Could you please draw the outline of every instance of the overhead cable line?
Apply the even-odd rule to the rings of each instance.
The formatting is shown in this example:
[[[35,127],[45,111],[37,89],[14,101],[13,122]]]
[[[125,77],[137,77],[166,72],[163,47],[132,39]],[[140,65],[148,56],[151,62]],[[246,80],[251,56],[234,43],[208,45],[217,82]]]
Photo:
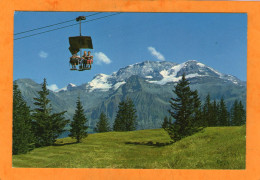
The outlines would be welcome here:
[[[45,33],[61,29],[73,26],[78,25],[78,23],[74,23],[76,24],[73,24],[65,26],[59,28],[53,29],[46,31],[38,33],[33,34],[26,36],[25,36],[18,38],[13,39],[15,40],[23,39],[25,38],[34,36]],[[104,16],[97,18],[92,19],[82,22],[83,23],[94,21],[105,18],[116,15],[121,14],[119,13],[115,13],[115,14]]]
[[[25,31],[13,34],[16,35],[22,34],[26,33],[38,30],[50,27],[65,23],[73,21],[75,21],[75,19],[71,19],[73,20],[70,20],[58,23],[50,25],[37,28]],[[103,12],[99,12],[97,13],[96,13],[86,16],[87,17],[93,16],[99,14]]]

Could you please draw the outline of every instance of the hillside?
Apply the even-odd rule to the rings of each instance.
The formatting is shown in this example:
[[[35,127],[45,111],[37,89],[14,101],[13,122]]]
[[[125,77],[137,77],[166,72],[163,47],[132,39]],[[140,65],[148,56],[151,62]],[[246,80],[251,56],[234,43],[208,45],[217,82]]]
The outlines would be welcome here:
[[[220,100],[223,96],[229,109],[235,100],[241,100],[245,107],[246,99],[246,83],[231,75],[227,75],[219,72],[195,60],[191,60],[180,64],[164,61],[160,62],[154,61],[146,61],[127,66],[118,70],[110,75],[102,74],[98,74],[90,81],[78,86],[71,83],[67,86],[57,91],[51,91],[49,97],[51,101],[54,112],[67,111],[66,117],[72,119],[75,108],[76,100],[79,94],[80,95],[85,112],[89,121],[89,125],[92,130],[95,125],[101,112],[105,112],[111,125],[113,124],[116,114],[119,102],[127,97],[132,98],[137,110],[138,122],[138,129],[149,129],[160,128],[164,117],[168,114],[168,109],[170,108],[169,99],[174,96],[172,91],[177,82],[180,80],[182,74],[185,73],[187,79],[191,82],[190,87],[198,90],[200,97],[203,101],[209,92],[212,99]],[[29,79],[20,79],[16,81],[21,91],[24,98],[33,109],[33,98],[37,96],[37,92],[42,86]]]
[[[128,132],[113,132],[92,134],[85,138],[82,143],[77,144],[70,138],[59,139],[55,146],[39,148],[35,149],[27,154],[13,156],[13,167],[27,167],[50,168],[138,168],[161,169],[169,168],[172,169],[245,169],[245,155],[246,141],[245,134],[246,129],[243,125],[242,127],[213,127],[207,128],[200,132],[173,144],[169,144],[170,140],[166,132],[161,129],[143,130]]]

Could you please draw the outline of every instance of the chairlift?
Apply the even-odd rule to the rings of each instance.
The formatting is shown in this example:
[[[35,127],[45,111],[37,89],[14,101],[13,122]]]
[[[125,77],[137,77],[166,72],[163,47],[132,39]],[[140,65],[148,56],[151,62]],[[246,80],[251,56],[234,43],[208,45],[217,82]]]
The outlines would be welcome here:
[[[89,57],[87,58],[89,59],[83,59],[82,56],[82,49],[93,49],[93,47],[92,40],[90,36],[82,36],[81,33],[81,22],[82,20],[86,20],[86,17],[84,16],[80,16],[76,18],[76,21],[79,22],[80,28],[80,36],[69,37],[69,45],[70,43],[69,51],[71,52],[72,56],[70,59],[70,63],[72,66],[73,67],[69,70],[79,70],[77,71],[91,70],[91,64],[93,64],[93,56]],[[80,52],[80,56],[77,56],[77,53]],[[76,68],[77,64],[79,67],[79,69]]]

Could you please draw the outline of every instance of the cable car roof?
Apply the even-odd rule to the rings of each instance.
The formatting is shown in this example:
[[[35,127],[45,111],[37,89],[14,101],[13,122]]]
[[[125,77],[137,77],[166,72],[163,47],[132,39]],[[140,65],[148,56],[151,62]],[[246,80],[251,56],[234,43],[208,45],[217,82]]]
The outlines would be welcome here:
[[[81,49],[93,49],[93,47],[92,40],[90,36],[76,36],[74,37],[69,37],[69,42],[70,46],[69,49],[72,55],[73,54],[74,54],[76,50],[77,52]]]

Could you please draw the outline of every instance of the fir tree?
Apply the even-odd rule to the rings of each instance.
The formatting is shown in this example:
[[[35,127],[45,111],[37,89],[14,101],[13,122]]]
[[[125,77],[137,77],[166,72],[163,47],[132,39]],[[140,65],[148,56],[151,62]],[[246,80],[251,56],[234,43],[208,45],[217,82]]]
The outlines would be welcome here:
[[[47,88],[47,83],[45,78],[44,81],[42,85],[42,90],[38,92],[39,97],[33,99],[36,101],[34,103],[36,106],[33,113],[33,127],[35,138],[35,143],[37,147],[53,145],[55,142],[58,136],[64,132],[64,128],[69,121],[64,118],[64,114],[66,111],[59,113],[52,113],[52,109],[51,106],[50,101],[47,96],[49,95],[49,91]]]
[[[164,129],[167,129],[169,127],[169,123],[167,115],[166,117],[165,115],[164,120],[162,124],[162,128]]]
[[[171,138],[175,141],[177,141],[184,137],[188,136],[199,130],[198,123],[195,121],[197,120],[195,115],[198,107],[199,102],[196,102],[198,99],[194,97],[197,97],[197,91],[191,91],[190,89],[188,80],[186,80],[185,75],[186,74],[183,74],[182,79],[178,82],[173,91],[176,95],[178,97],[174,98],[171,98],[170,103],[172,109],[168,111],[175,120],[175,122],[167,129],[166,129]]]
[[[246,112],[243,105],[241,101],[239,103],[240,120],[240,123],[238,124],[242,125],[246,123]]]
[[[244,109],[241,100],[239,103],[236,99],[231,110],[231,125],[235,126],[239,126],[245,124],[245,111]]]
[[[87,133],[88,126],[86,125],[87,121],[87,119],[84,114],[84,110],[79,97],[76,103],[76,109],[73,118],[73,120],[70,125],[71,127],[69,136],[76,139],[78,144],[81,140],[81,139],[87,137],[88,134]]]
[[[205,102],[203,108],[203,118],[204,126],[212,126],[212,106],[211,101],[209,93],[206,97]]]
[[[218,121],[219,126],[228,126],[230,125],[229,120],[229,114],[227,110],[225,102],[223,97],[222,96],[219,106]]]
[[[126,101],[126,111],[127,109],[126,114],[126,131],[131,131],[136,130],[137,126],[137,117],[136,112],[137,112],[135,108],[134,104],[131,98],[127,98]]]
[[[110,131],[110,129],[109,125],[108,120],[104,112],[103,111],[100,115],[99,120],[96,125],[95,131],[98,132],[106,132]]]
[[[215,99],[212,104],[212,111],[211,122],[211,126],[218,126],[218,115],[219,107],[217,102],[216,101]]]
[[[116,131],[126,131],[126,125],[125,127],[126,121],[126,112],[127,110],[126,103],[125,101],[121,101],[118,106],[118,110],[117,113],[113,126],[113,130]]]
[[[135,105],[134,107],[133,101],[129,98],[128,97],[125,101],[121,101],[119,104],[117,114],[114,123],[113,127],[114,131],[132,131],[136,129],[137,123],[136,118],[137,120]]]
[[[19,154],[26,153],[34,148],[34,138],[32,130],[32,119],[30,114],[30,110],[23,98],[17,84],[14,84],[13,89],[13,139],[12,143],[13,143],[12,149],[12,153],[15,154]]]
[[[196,90],[194,90],[192,95],[193,101],[193,109],[192,126],[194,126],[195,127],[194,132],[198,131],[197,130],[197,127],[203,127],[202,113],[201,108],[201,102],[198,95],[198,91]]]

